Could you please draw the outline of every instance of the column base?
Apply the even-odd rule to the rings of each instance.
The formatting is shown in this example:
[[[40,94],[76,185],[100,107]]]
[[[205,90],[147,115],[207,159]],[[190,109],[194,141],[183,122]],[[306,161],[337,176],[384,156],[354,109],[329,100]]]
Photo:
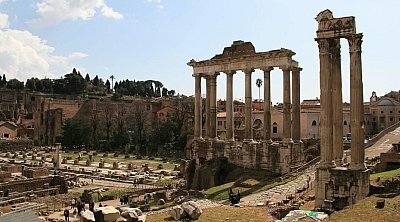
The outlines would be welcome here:
[[[331,162],[321,162],[318,164],[317,169],[324,169],[322,170],[327,169],[334,168],[336,167],[334,162],[333,161]]]
[[[282,144],[287,146],[288,144],[292,144],[293,142],[292,138],[283,138],[282,143]]]
[[[365,163],[356,164],[352,164],[352,163],[351,161],[348,167],[350,170],[366,170],[367,168],[365,164]]]
[[[271,144],[273,141],[270,139],[266,139],[268,140],[263,140],[264,143]]]
[[[253,139],[243,139],[243,142],[248,143],[250,143],[254,141]]]

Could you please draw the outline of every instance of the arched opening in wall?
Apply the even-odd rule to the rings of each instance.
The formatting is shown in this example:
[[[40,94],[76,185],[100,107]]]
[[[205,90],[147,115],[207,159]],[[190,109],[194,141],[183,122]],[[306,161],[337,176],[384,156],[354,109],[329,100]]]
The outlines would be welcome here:
[[[312,126],[316,126],[317,124],[316,120],[314,120],[313,119]]]
[[[277,134],[278,132],[278,126],[276,122],[275,121],[272,125],[272,132],[273,134]]]
[[[344,125],[347,125],[347,121],[345,119],[344,121]]]
[[[256,119],[253,123],[253,128],[258,129],[262,127],[262,121],[260,119]]]

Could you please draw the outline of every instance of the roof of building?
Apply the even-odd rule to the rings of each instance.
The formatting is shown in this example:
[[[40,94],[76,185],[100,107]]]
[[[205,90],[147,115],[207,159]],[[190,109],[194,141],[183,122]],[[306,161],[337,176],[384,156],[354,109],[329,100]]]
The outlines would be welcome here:
[[[17,128],[18,127],[17,124],[13,123],[15,122],[9,121],[0,121],[0,126],[1,126],[8,123],[9,124]]]

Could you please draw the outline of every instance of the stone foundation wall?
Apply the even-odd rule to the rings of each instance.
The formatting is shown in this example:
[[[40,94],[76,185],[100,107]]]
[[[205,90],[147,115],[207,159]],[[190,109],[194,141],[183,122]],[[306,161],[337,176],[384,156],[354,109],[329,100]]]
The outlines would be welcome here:
[[[316,200],[315,204],[316,208],[320,208],[340,210],[347,206],[352,205],[356,203],[366,197],[369,193],[369,182],[370,170],[366,170],[362,171],[358,170],[353,170],[343,167],[338,167],[334,168],[326,169],[317,168],[316,179],[317,183],[316,192]]]
[[[190,150],[189,150],[187,158],[193,159],[198,158],[208,160],[216,158],[227,158],[229,163],[238,166],[253,169],[269,170],[269,171],[282,174],[290,172],[292,166],[304,162],[303,147],[303,143],[287,143],[289,144],[279,143],[255,142],[256,141],[245,142],[241,142],[217,140],[210,140],[206,139],[204,140],[195,140]]]
[[[64,177],[57,176],[53,177],[54,176],[47,176],[49,177],[42,178],[28,179],[20,181],[11,181],[3,183],[0,184],[0,191],[4,191],[8,190],[11,192],[23,192],[41,189],[45,189],[50,188],[54,186],[60,186],[59,193],[67,193],[68,189],[65,183]]]

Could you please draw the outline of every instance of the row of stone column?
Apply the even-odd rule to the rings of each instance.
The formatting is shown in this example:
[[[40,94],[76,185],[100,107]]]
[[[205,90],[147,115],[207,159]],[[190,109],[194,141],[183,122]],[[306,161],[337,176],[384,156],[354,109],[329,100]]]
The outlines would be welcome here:
[[[283,134],[284,142],[289,142],[293,140],[300,141],[300,74],[301,68],[281,67],[283,74]],[[195,74],[195,123],[194,134],[195,138],[199,138],[203,137],[202,132],[202,110],[201,87],[201,79],[203,76],[206,80],[205,122],[206,132],[205,138],[217,138],[217,113],[216,100],[217,88],[216,79],[219,73],[212,73],[210,74]],[[264,114],[263,112],[264,131],[263,138],[267,141],[271,141],[271,90],[270,73],[274,67],[265,67],[261,69],[264,73]],[[252,103],[252,73],[254,69],[241,70],[245,73],[245,140],[253,140]],[[233,82],[233,76],[237,70],[224,71],[227,77],[226,92],[226,140],[234,140]],[[291,92],[290,75],[292,72],[292,95]],[[291,105],[291,95],[293,98],[293,105]]]
[[[331,167],[342,165],[343,151],[343,127],[342,123],[343,117],[343,110],[342,93],[340,39],[336,38],[327,39],[323,38],[317,40],[319,48],[320,65],[321,111],[321,162],[320,167]],[[364,169],[364,130],[363,89],[361,63],[361,52],[362,34],[356,34],[347,38],[349,44],[350,60],[350,94],[351,132],[352,136],[351,145],[351,161],[350,168],[357,169]]]

